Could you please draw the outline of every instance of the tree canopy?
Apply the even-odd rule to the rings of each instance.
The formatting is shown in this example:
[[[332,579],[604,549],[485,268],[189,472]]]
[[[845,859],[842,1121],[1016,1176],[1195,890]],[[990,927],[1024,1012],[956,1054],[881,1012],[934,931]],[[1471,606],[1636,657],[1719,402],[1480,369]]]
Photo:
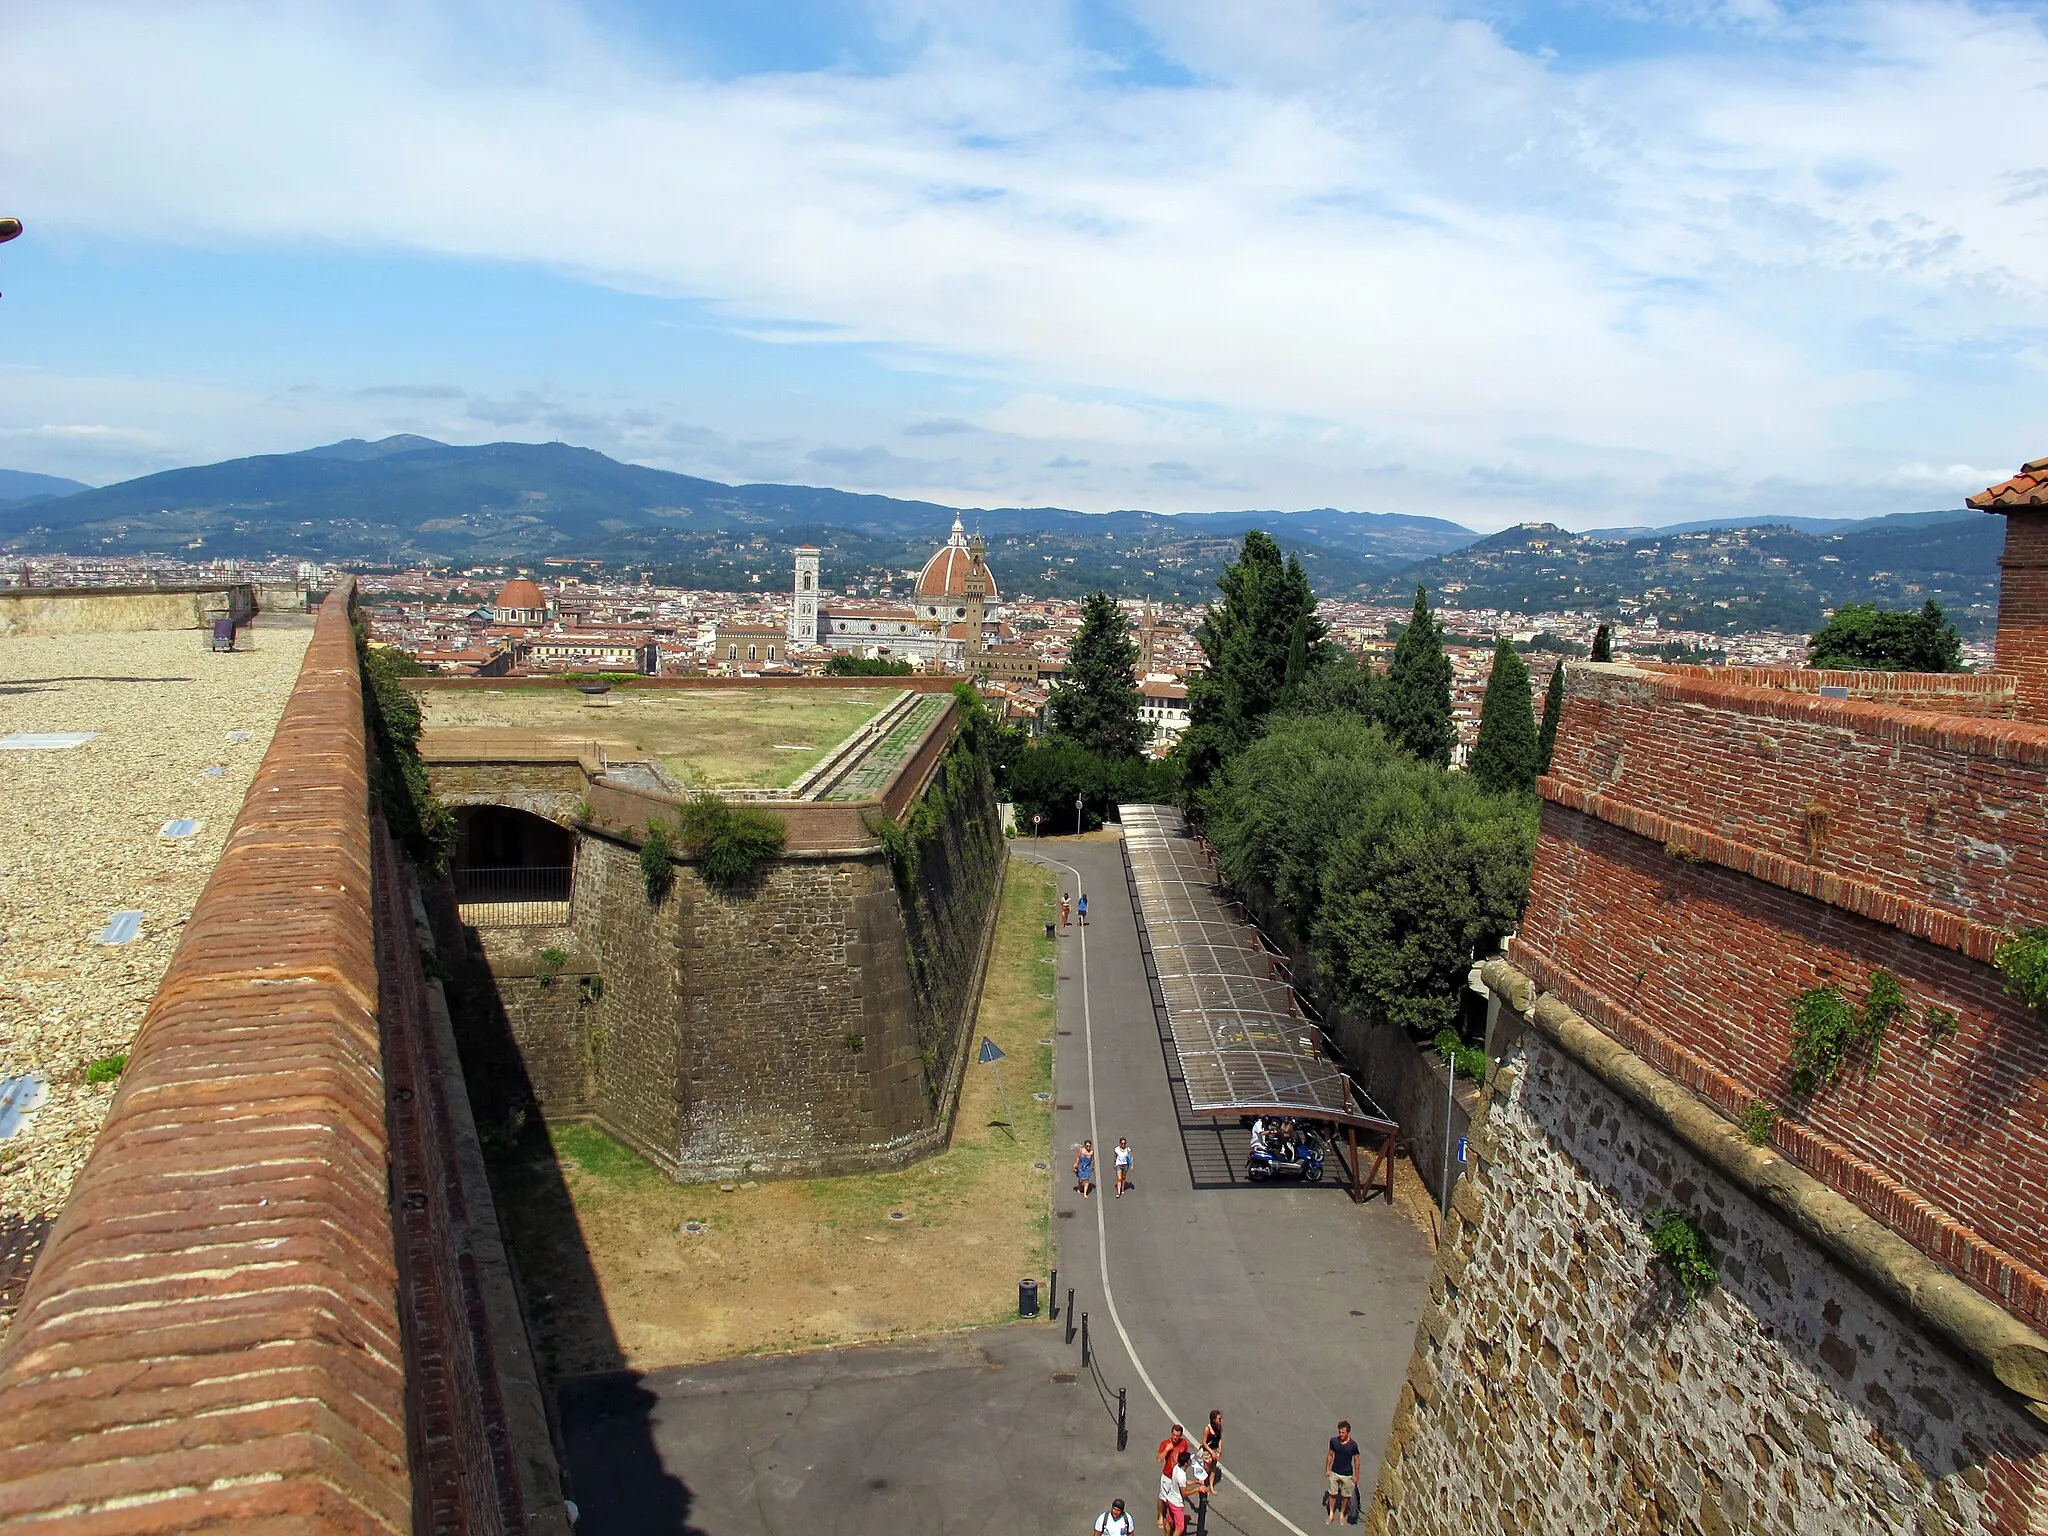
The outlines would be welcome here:
[[[1607,663],[1612,661],[1612,633],[1610,625],[1604,622],[1598,626],[1592,645],[1590,660],[1597,663]]]
[[[1469,774],[1450,773],[1397,750],[1379,729],[1353,717],[1277,715],[1262,738],[1232,759],[1200,802],[1221,866],[1234,883],[1271,892],[1296,938],[1313,946],[1317,974],[1339,1000],[1379,1018],[1432,1034],[1456,1021],[1458,995],[1471,960],[1516,924],[1524,900],[1536,833],[1535,807],[1528,796],[1490,794]]]
[[[1209,606],[1196,633],[1209,665],[1189,683],[1190,724],[1179,749],[1191,787],[1206,784],[1223,762],[1257,737],[1267,716],[1281,705],[1290,685],[1299,685],[1329,660],[1334,649],[1316,612],[1316,599],[1298,559],[1284,556],[1271,536],[1258,529],[1247,531],[1239,557],[1226,566],[1218,582],[1224,601]]]
[[[1049,731],[1088,749],[1115,758],[1136,758],[1151,735],[1151,726],[1142,719],[1142,696],[1134,673],[1139,654],[1122,611],[1106,593],[1098,591],[1085,601],[1082,624],[1074,640],[1063,681],[1052,690],[1047,707]]]
[[[1484,788],[1497,793],[1533,792],[1539,770],[1540,750],[1527,666],[1505,636],[1498,641],[1482,706],[1478,736],[1468,767],[1475,780]]]
[[[1819,669],[1866,670],[1913,672],[1962,672],[1960,637],[1937,603],[1930,598],[1918,612],[1883,611],[1871,604],[1846,604],[1836,610],[1821,630],[1810,636],[1808,666]]]
[[[826,664],[825,675],[837,677],[845,676],[866,677],[900,676],[909,674],[914,670],[910,662],[886,657],[864,657],[846,653],[839,653],[832,656]]]
[[[1451,711],[1452,667],[1443,646],[1441,627],[1428,606],[1425,589],[1418,584],[1412,617],[1397,641],[1384,682],[1380,689],[1379,719],[1391,741],[1424,762],[1448,767],[1457,738]]]

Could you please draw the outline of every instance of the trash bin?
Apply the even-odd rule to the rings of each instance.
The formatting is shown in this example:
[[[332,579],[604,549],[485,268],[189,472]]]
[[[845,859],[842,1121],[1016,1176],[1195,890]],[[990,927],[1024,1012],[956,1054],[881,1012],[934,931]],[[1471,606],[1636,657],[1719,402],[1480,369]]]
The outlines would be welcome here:
[[[1048,939],[1055,939],[1057,935],[1056,925],[1050,921],[1045,924],[1045,937]]]
[[[1038,1283],[1034,1278],[1027,1278],[1019,1280],[1018,1297],[1018,1315],[1024,1319],[1039,1316]]]

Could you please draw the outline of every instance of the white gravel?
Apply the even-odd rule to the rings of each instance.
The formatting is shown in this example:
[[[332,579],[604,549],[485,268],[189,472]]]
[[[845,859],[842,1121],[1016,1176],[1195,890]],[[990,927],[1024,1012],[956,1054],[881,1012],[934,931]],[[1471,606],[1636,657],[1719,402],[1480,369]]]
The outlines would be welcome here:
[[[93,731],[97,739],[69,750],[0,750],[0,1075],[41,1074],[49,1083],[49,1098],[25,1129],[0,1144],[0,1228],[57,1214],[88,1154],[115,1090],[83,1080],[88,1064],[128,1049],[276,728],[313,631],[308,618],[263,616],[253,631],[253,651],[213,655],[199,630],[0,639],[0,733]],[[115,911],[142,911],[140,937],[122,946],[98,946],[93,937]],[[165,821],[202,818],[199,834],[174,843],[159,836]]]

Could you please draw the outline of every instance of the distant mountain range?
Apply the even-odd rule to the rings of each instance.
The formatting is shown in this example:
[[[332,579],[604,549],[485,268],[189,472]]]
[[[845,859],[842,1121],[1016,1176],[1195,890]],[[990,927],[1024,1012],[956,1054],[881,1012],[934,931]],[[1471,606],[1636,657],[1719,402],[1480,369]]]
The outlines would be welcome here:
[[[782,587],[792,543],[820,544],[831,584],[879,591],[919,566],[952,523],[954,507],[791,484],[734,485],[632,465],[565,443],[455,446],[404,434],[168,471],[96,489],[55,477],[0,470],[0,552],[255,557],[280,554],[364,566],[538,564],[549,557],[590,559],[680,585],[744,590]],[[1967,628],[1981,628],[1995,607],[2000,520],[1961,510],[1858,519],[1730,518],[1660,529],[1614,528],[1575,535],[1550,525],[1527,525],[1488,537],[1442,518],[1336,510],[1093,514],[1046,507],[981,509],[963,514],[989,540],[991,566],[1004,592],[1073,595],[1098,588],[1168,601],[1204,601],[1247,528],[1266,528],[1303,561],[1317,590],[1331,596],[1401,600],[1419,580],[1450,605],[1533,611],[1638,607],[1690,628],[1812,628],[1825,607],[1865,598],[1900,606],[1936,596]]]

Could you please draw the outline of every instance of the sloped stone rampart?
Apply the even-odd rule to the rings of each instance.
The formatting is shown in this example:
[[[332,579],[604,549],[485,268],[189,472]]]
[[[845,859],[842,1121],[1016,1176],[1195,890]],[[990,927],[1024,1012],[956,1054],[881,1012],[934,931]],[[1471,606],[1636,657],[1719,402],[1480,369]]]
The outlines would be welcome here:
[[[1577,1536],[1585,1532],[2030,1532],[2041,1528],[2048,1431],[1917,1325],[1857,1284],[1840,1265],[1633,1107],[1542,1032],[1529,1032],[1496,1075],[1487,1115],[1472,1144],[1479,1163],[1459,1186],[1370,1513],[1369,1529],[1408,1536],[1500,1531]],[[1691,1212],[1717,1249],[1720,1286],[1687,1306],[1653,1260],[1641,1218],[1658,1206]]]

